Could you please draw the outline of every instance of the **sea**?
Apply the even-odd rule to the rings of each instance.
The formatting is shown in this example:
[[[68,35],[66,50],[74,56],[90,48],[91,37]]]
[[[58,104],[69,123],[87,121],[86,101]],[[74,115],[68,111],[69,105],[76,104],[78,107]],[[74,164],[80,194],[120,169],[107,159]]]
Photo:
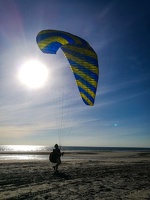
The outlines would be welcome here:
[[[43,146],[25,145],[0,145],[0,161],[4,161],[8,160],[13,161],[13,160],[17,161],[18,160],[22,161],[24,160],[28,161],[37,160],[48,160],[49,153],[52,151],[53,147],[49,146]],[[94,147],[76,146],[64,146],[60,147],[62,152],[78,152],[82,153],[87,152],[106,152],[119,151],[124,152],[122,151],[139,152],[150,152],[150,148],[129,147]]]

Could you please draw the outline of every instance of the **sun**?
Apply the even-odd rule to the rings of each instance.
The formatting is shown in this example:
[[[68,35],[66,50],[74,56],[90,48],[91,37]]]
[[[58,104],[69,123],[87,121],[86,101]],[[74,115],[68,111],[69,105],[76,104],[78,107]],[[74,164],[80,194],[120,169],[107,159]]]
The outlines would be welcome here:
[[[38,89],[44,86],[48,78],[48,76],[49,72],[47,67],[43,64],[40,62],[36,60],[31,60],[29,61],[24,63],[20,68],[18,75],[18,77],[22,84],[23,84],[29,88],[32,89]]]

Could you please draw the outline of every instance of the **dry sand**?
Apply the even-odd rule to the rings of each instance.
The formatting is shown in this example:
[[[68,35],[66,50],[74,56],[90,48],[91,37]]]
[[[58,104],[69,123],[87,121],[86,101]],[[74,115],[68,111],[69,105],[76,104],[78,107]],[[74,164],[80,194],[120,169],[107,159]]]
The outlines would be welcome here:
[[[74,155],[67,153],[66,158],[71,155],[73,159],[67,159],[63,158],[62,165],[60,166],[58,174],[54,174],[51,164],[47,161],[31,161],[33,162],[17,161],[1,161],[0,166],[0,199],[3,200],[10,199],[15,200],[19,199],[30,200],[42,199],[59,200],[97,200],[101,199],[112,200],[118,199],[130,200],[128,199],[143,200],[150,199],[150,153],[118,152],[103,152],[96,154],[80,154],[74,153]]]

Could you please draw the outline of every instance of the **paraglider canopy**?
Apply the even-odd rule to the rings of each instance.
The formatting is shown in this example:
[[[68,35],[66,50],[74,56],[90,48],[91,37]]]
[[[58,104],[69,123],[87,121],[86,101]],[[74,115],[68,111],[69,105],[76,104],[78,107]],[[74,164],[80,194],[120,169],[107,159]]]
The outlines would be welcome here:
[[[40,32],[39,32],[36,38],[37,43],[39,47],[43,53],[54,54],[56,54],[57,50],[61,48],[69,63],[72,70],[81,96],[85,104],[88,105],[93,106],[94,104],[96,93],[98,82],[99,75],[98,60],[97,55],[93,49],[89,44],[88,42],[81,38],[70,33],[62,31],[54,30],[44,30]]]

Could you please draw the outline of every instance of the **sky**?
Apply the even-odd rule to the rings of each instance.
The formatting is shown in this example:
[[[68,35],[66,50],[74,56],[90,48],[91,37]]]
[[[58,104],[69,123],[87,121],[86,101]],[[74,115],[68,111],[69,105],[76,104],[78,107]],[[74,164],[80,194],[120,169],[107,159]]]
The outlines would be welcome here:
[[[46,145],[50,146],[56,143],[69,146],[88,146],[111,147],[150,147],[150,58],[150,53],[149,49],[150,43],[150,0],[144,0],[71,0],[0,0],[0,109],[0,145]],[[45,54],[41,52],[36,43],[36,37],[39,32],[46,29],[66,31],[87,40],[97,54],[100,72],[97,92],[94,106],[89,106],[85,105],[81,98],[68,62],[60,48],[55,55]],[[18,78],[18,72],[23,63],[33,59],[38,60],[47,66],[49,70],[49,77],[44,87],[36,90],[30,89],[21,84]]]

